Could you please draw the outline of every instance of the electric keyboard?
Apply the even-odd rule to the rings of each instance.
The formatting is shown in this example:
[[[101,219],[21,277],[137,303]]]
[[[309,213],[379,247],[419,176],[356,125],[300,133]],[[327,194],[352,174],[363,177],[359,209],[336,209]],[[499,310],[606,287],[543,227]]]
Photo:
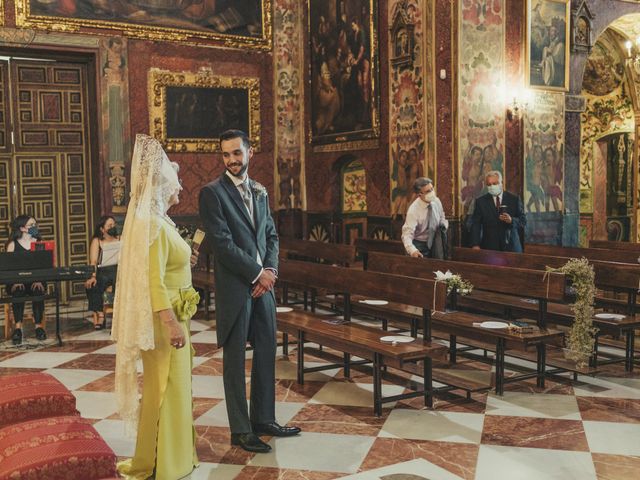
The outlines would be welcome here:
[[[63,281],[84,280],[90,277],[96,271],[95,266],[89,265],[77,265],[79,266],[58,267],[38,269],[18,270],[0,270],[0,284],[22,283],[27,282]]]

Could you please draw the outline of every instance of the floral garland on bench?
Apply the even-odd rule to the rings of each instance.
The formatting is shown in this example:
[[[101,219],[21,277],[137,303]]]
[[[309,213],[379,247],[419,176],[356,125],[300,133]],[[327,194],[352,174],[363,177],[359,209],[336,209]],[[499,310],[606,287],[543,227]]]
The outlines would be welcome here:
[[[563,273],[571,279],[572,287],[576,295],[576,300],[571,306],[575,318],[567,340],[568,351],[565,357],[576,362],[577,367],[586,367],[589,357],[594,353],[595,337],[598,331],[593,325],[595,287],[594,283],[595,275],[593,267],[585,257],[580,259],[571,259],[563,266],[559,268],[553,268],[547,267],[547,272],[556,272]]]

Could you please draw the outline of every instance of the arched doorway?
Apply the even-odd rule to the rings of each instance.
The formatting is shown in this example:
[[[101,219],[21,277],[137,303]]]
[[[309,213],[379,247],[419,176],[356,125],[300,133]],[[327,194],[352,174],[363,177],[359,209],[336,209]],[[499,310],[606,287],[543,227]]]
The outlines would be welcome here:
[[[640,31],[634,24],[640,22],[640,15],[634,14],[617,19],[600,34],[589,55],[585,67],[581,94],[585,99],[586,109],[581,115],[580,176],[580,244],[587,247],[589,239],[634,241],[638,239],[638,220],[636,216],[638,201],[637,146],[635,140],[640,89],[640,68],[636,72],[629,57],[635,52],[626,50],[626,45],[630,38],[636,38]]]

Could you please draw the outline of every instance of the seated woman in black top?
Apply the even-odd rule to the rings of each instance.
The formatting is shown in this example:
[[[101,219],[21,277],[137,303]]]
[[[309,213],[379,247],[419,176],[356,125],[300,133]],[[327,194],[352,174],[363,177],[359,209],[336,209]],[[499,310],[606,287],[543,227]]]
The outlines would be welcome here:
[[[94,329],[99,330],[104,328],[103,303],[103,294],[111,285],[115,294],[115,289],[117,269],[120,247],[120,243],[115,220],[113,216],[102,216],[96,225],[90,246],[89,263],[97,267],[97,271],[85,283],[86,291],[89,303],[89,308],[93,313]]]
[[[20,215],[13,220],[12,225],[12,231],[6,248],[7,252],[27,252],[31,251],[31,243],[41,240],[36,220],[28,215]],[[8,292],[12,297],[31,296],[39,296],[44,295],[46,288],[42,282],[35,282],[31,283],[18,283],[6,286]],[[35,333],[37,340],[44,341],[47,337],[43,324],[44,308],[44,300],[32,301],[32,308],[35,325]],[[18,345],[22,343],[23,334],[22,331],[22,326],[25,304],[24,302],[17,302],[12,304],[12,308],[15,321],[15,329],[12,335],[12,341],[14,345]]]

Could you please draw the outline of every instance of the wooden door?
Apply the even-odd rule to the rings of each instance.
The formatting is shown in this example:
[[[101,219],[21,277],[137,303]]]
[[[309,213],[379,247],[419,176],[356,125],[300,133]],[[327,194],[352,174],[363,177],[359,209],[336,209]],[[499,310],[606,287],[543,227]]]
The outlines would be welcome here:
[[[10,144],[9,179],[11,194],[8,202],[12,217],[23,212],[37,219],[43,240],[55,240],[57,266],[88,264],[88,246],[91,236],[90,226],[93,209],[90,134],[88,108],[88,81],[86,64],[51,61],[9,60],[9,94],[11,98],[12,135]],[[84,288],[81,282],[72,284],[71,295],[84,295]],[[0,153],[0,170],[4,156]],[[0,203],[2,195],[0,185]]]

